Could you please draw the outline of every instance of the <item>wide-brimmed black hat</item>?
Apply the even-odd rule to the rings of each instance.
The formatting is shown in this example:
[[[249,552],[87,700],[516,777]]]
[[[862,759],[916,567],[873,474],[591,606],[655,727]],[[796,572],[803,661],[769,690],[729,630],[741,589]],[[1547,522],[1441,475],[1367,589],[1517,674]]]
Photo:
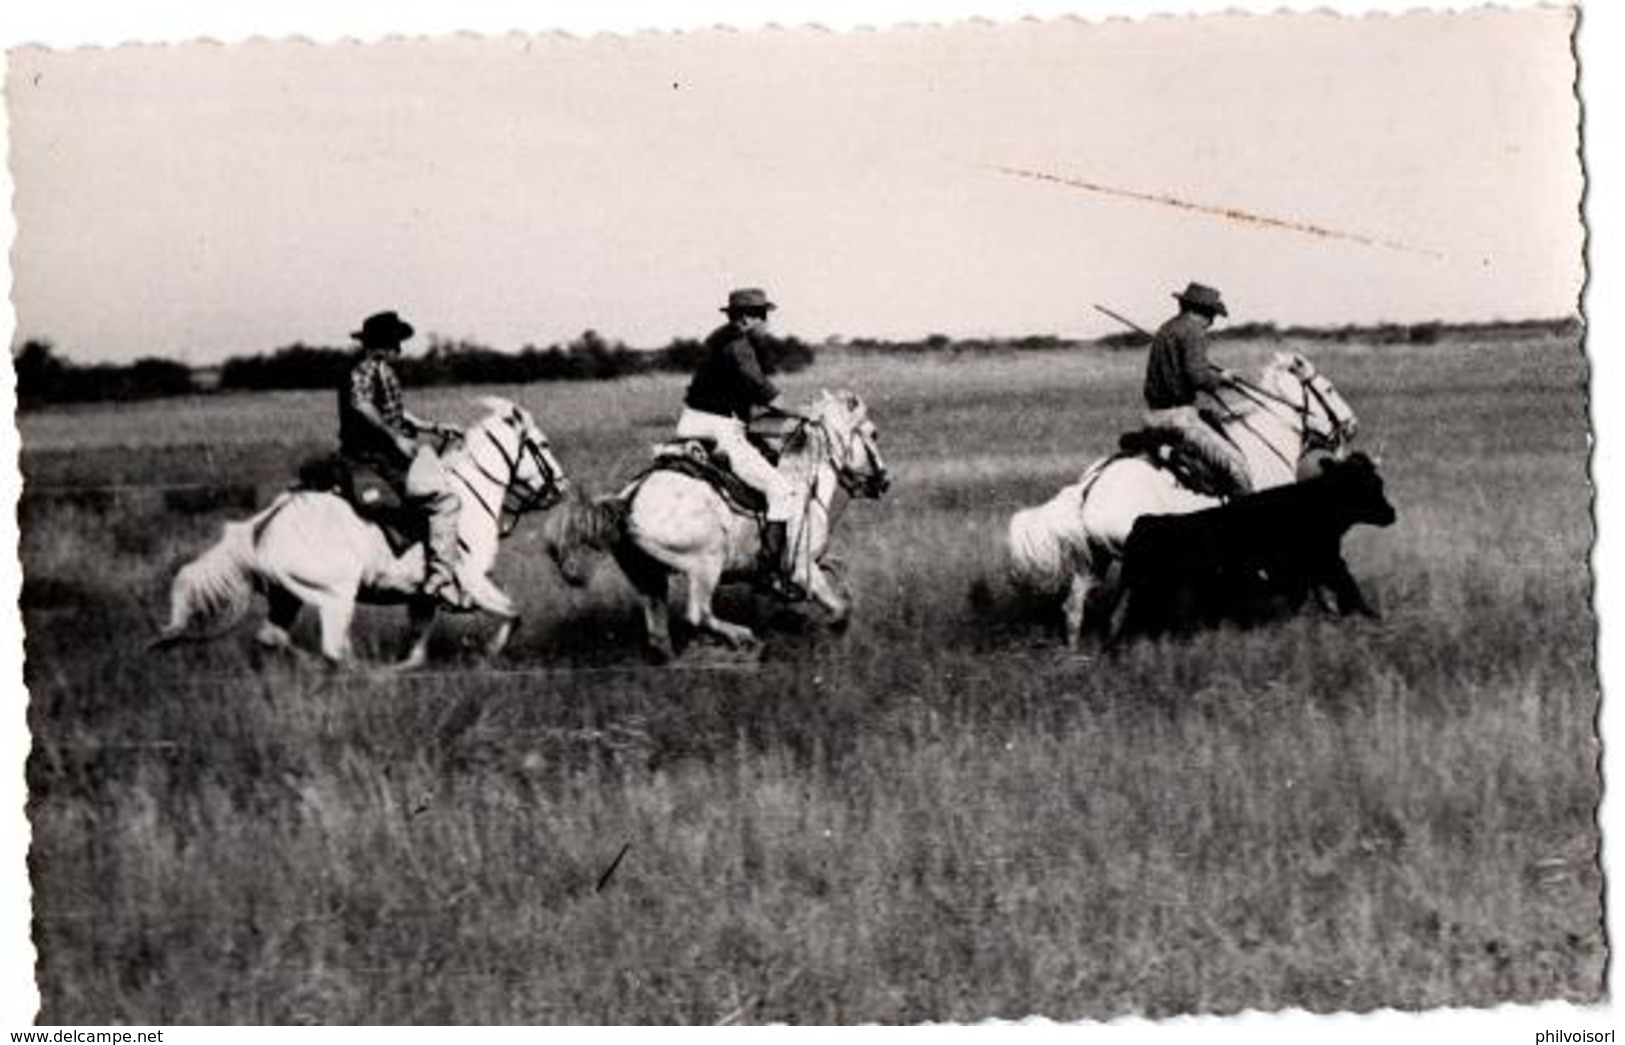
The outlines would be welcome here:
[[[365,319],[360,329],[351,333],[351,337],[366,347],[398,345],[412,337],[415,331],[411,325],[403,320],[393,311],[384,311],[370,316]]]
[[[720,310],[728,313],[757,311],[766,312],[778,307],[770,301],[765,290],[758,288],[743,288],[731,291],[728,298],[728,304]]]
[[[1228,312],[1217,289],[1192,281],[1183,292],[1177,292],[1172,295],[1184,305],[1218,315],[1227,316]]]

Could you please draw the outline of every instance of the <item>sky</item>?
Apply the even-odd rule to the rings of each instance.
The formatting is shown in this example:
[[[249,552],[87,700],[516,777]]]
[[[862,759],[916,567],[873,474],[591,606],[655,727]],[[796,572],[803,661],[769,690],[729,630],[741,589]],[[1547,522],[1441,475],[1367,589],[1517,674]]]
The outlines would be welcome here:
[[[1173,291],[1196,279],[1222,288],[1234,322],[1325,323],[1554,317],[1575,314],[1583,276],[1578,139],[1569,10],[1525,10],[1345,19],[1318,14],[1023,23],[842,33],[780,30],[581,38],[516,34],[315,45],[297,42],[12,52],[7,84],[17,237],[12,255],[18,339],[45,338],[75,361],[121,361],[152,354],[203,364],[294,343],[341,344],[366,313],[394,307],[429,335],[512,349],[564,341],[589,328],[644,348],[708,331],[730,286],[764,285],[779,303],[778,330],[816,341],[835,336],[1101,335],[1115,329],[1095,303],[1150,325],[1166,317]],[[1220,217],[1225,208],[1279,223]]]

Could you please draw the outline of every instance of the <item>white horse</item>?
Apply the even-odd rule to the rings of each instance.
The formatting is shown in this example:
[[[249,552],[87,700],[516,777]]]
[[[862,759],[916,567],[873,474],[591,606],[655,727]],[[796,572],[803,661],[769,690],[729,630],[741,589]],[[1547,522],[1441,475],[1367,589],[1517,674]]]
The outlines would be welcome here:
[[[690,625],[716,635],[736,650],[755,651],[761,643],[748,628],[719,619],[710,605],[717,587],[725,580],[755,578],[761,544],[759,520],[732,507],[709,482],[682,472],[657,468],[615,495],[590,502],[573,498],[544,524],[544,540],[562,575],[572,584],[583,585],[590,574],[583,556],[589,551],[610,551],[640,597],[645,616],[649,652],[662,662],[674,658],[667,611],[668,579],[674,572],[687,578],[686,618]],[[801,421],[787,428],[777,468],[797,492],[804,511],[791,525],[789,539],[812,598],[828,612],[833,626],[844,626],[850,615],[850,598],[824,558],[836,513],[833,505],[841,490],[851,496],[878,497],[890,486],[889,473],[877,447],[877,434],[861,398],[852,392],[820,392]]]
[[[1190,491],[1141,455],[1116,454],[1094,462],[1077,482],[1069,485],[1045,504],[1016,512],[1009,524],[1007,540],[1012,576],[1022,587],[1050,595],[1065,594],[1062,604],[1065,638],[1069,647],[1078,645],[1086,618],[1107,621],[1117,596],[1111,573],[1135,520],[1142,514],[1179,514],[1217,505],[1217,499]],[[1244,453],[1255,490],[1294,482],[1303,457],[1310,451],[1325,450],[1341,456],[1358,428],[1354,413],[1326,377],[1317,373],[1310,362],[1296,353],[1280,352],[1262,369],[1258,385],[1239,379],[1202,403],[1222,416],[1225,435]]]
[[[295,490],[281,493],[271,505],[247,520],[227,523],[219,541],[179,571],[171,587],[171,619],[152,644],[156,647],[223,634],[248,611],[256,591],[266,594],[270,610],[256,640],[267,648],[292,649],[289,631],[302,605],[315,606],[321,625],[321,651],[331,664],[341,664],[349,654],[349,630],[357,600],[377,604],[407,604],[411,626],[410,650],[397,667],[411,669],[425,662],[429,627],[436,614],[437,600],[419,595],[425,572],[425,550],[419,543],[397,557],[380,527],[361,518],[343,497],[321,490]],[[549,507],[565,495],[569,484],[530,412],[503,398],[481,397],[488,412],[444,458],[461,503],[457,530],[463,553],[459,572],[473,607],[498,617],[500,625],[485,647],[488,657],[501,653],[520,617],[515,603],[488,578],[500,541],[522,512]]]

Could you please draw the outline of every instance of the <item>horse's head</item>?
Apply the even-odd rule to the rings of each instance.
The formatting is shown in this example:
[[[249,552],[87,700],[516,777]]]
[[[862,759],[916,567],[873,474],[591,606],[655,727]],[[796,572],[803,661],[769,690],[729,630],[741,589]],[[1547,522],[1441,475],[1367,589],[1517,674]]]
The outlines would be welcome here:
[[[890,474],[878,448],[878,431],[868,416],[866,404],[856,393],[845,390],[831,392],[821,391],[808,414],[815,422],[821,425],[828,439],[830,461],[843,487],[853,496],[878,498],[890,487]]]
[[[1266,391],[1294,409],[1300,415],[1306,449],[1326,449],[1341,454],[1357,432],[1358,424],[1355,414],[1327,377],[1318,372],[1307,358],[1296,352],[1277,352],[1262,372],[1261,385]]]
[[[569,489],[569,481],[558,461],[551,451],[547,437],[528,410],[509,400],[495,396],[484,396],[479,400],[489,413],[477,427],[501,454],[505,470],[504,510],[513,515],[550,507],[563,498]]]

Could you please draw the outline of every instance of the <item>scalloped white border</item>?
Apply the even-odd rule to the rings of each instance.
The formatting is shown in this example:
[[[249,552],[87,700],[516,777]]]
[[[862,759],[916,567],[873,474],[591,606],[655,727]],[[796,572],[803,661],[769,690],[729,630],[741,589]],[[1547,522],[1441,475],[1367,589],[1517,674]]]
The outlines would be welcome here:
[[[1600,667],[1605,693],[1602,728],[1604,739],[1621,737],[1619,634],[1615,619],[1625,605],[1625,554],[1615,547],[1625,511],[1618,503],[1625,485],[1625,386],[1625,292],[1619,277],[1620,83],[1619,41],[1625,40],[1625,5],[1597,1],[1590,5],[1356,2],[1239,3],[1234,0],[1021,0],[753,0],[554,0],[545,4],[500,0],[324,0],[161,0],[141,3],[112,0],[54,0],[26,5],[15,0],[0,8],[0,43],[7,48],[34,44],[53,47],[299,38],[321,42],[473,34],[560,32],[576,36],[709,29],[816,28],[832,31],[865,31],[901,25],[1010,22],[1033,18],[1136,18],[1234,12],[1328,11],[1345,15],[1582,5],[1579,45],[1588,183],[1586,204],[1590,274],[1585,298],[1593,383],[1593,427],[1599,535],[1594,561],[1602,636]],[[1303,1013],[1171,1020],[1158,1025],[1132,1019],[1108,1025],[1113,1036],[1177,1035],[1190,1040],[1366,1042],[1373,1036],[1463,1035],[1529,1045],[1539,1029],[1611,1031],[1619,1023],[1613,1004],[1587,1008],[1555,1005],[1356,1017],[1314,1017]],[[0,708],[0,836],[12,861],[0,878],[0,1032],[25,1029],[36,1011],[26,872],[22,864],[27,839],[22,768],[28,745],[20,664],[21,635],[15,613],[0,613]],[[17,605],[16,520],[9,510],[0,516],[0,607]],[[1619,868],[1620,800],[1609,787],[1602,807],[1606,867]],[[15,492],[17,443],[14,426],[0,426],[0,489]],[[0,236],[9,244],[14,234],[9,177],[0,167]],[[8,297],[0,306],[0,331],[9,345],[15,324]],[[205,1031],[170,1029],[165,1041],[202,1041]],[[0,409],[12,410],[14,402],[10,376],[0,379]],[[254,1039],[286,1031],[238,1028],[232,1035]],[[1619,994],[1619,961],[1609,962],[1609,994]],[[1040,1021],[1021,1033],[1071,1033]],[[426,1043],[432,1030],[390,1032]],[[1609,937],[1617,941],[1618,925],[1609,899]],[[0,272],[10,286],[9,260],[0,256]],[[506,1035],[532,1032],[487,1030],[467,1033]],[[1605,773],[1618,760],[1609,749]]]

